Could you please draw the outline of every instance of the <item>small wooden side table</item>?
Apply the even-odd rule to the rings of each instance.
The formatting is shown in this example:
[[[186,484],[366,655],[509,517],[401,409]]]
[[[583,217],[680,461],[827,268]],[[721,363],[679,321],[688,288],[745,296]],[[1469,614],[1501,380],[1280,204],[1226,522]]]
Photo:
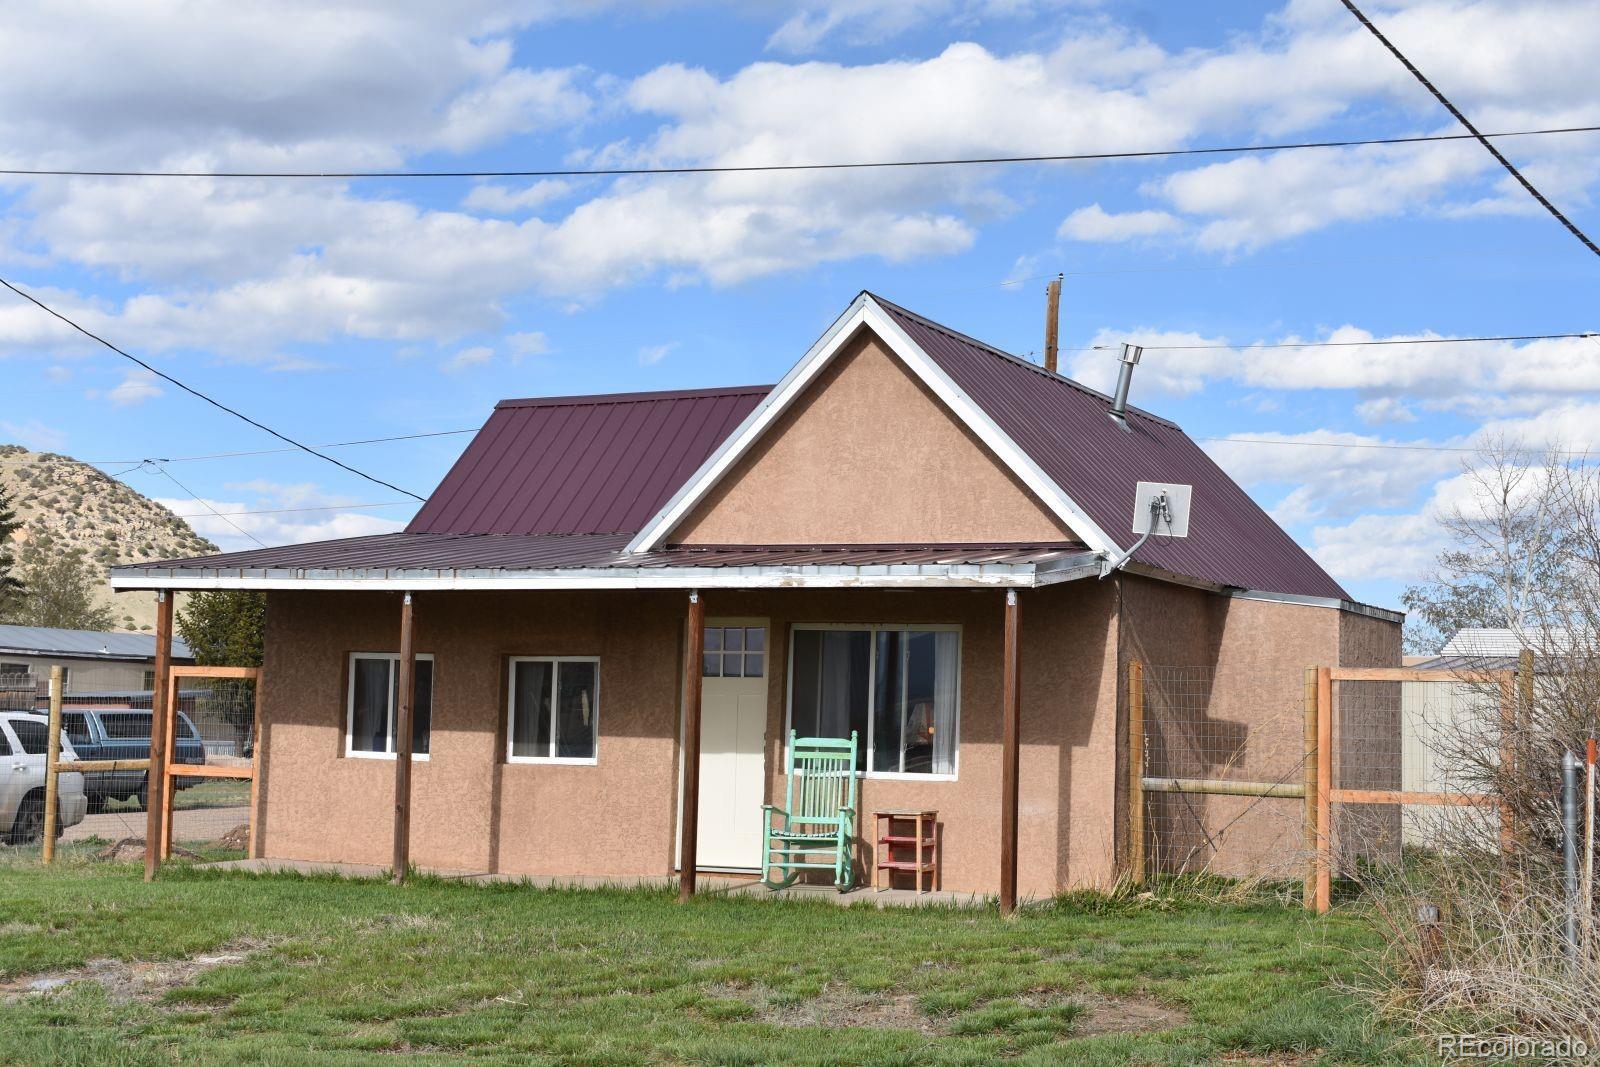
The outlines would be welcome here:
[[[938,856],[937,810],[882,809],[874,811],[876,840],[878,846],[873,883],[875,892],[884,888],[881,872],[890,871],[890,888],[894,871],[915,871],[918,893],[925,892],[937,886]]]

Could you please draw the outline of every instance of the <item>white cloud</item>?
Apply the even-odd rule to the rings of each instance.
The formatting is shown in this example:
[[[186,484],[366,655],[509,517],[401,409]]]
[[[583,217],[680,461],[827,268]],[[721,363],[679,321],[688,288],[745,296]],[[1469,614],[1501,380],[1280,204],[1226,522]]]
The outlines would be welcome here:
[[[184,518],[200,534],[227,551],[259,547],[252,537],[269,546],[395,532],[403,528],[406,521],[399,517],[415,506],[411,501],[393,508],[354,508],[360,501],[324,493],[311,484],[283,485],[266,481],[252,481],[226,487],[250,495],[248,499],[186,498],[156,498],[158,502]]]
[[[534,71],[520,68],[507,70],[486,85],[458,96],[450,105],[439,138],[441,147],[458,152],[473,149],[506,136],[573,123],[589,111],[591,100],[575,83],[577,72],[569,70]]]
[[[1364,400],[1356,406],[1356,417],[1368,425],[1377,426],[1394,422],[1417,422],[1417,413],[1401,401],[1391,396],[1381,396],[1368,400]]]
[[[1491,170],[1495,164],[1479,146],[1464,141],[1417,145],[1377,146],[1339,150],[1293,151],[1246,157],[1177,173],[1155,183],[1151,188],[1182,213],[1212,219],[1200,227],[1195,239],[1202,249],[1225,251],[1251,249],[1335,224],[1403,214],[1428,204],[1457,183]]]
[[[1181,228],[1181,223],[1176,217],[1165,212],[1146,210],[1121,213],[1107,213],[1098,202],[1075,211],[1064,220],[1058,230],[1059,238],[1091,242],[1116,242],[1168,233]]]
[[[1275,518],[1286,524],[1354,515],[1366,510],[1402,507],[1413,503],[1419,487],[1460,468],[1461,453],[1428,450],[1439,442],[1427,440],[1402,440],[1324,429],[1295,434],[1275,433],[1232,434],[1228,439],[1203,442],[1205,448],[1230,475],[1246,486],[1289,486],[1289,492],[1270,510]],[[1458,448],[1464,442],[1453,438],[1445,445]]]
[[[458,351],[441,364],[441,369],[450,372],[459,372],[475,366],[486,364],[492,360],[494,354],[493,349],[487,346],[472,346]]]
[[[520,189],[513,189],[499,184],[487,183],[475,185],[462,200],[462,206],[471,210],[501,215],[509,215],[532,210],[566,196],[574,189],[570,182],[548,179],[538,181]]]
[[[1259,343],[1230,345],[1224,337],[1142,328],[1100,330],[1092,341],[1106,350],[1078,353],[1071,362],[1072,375],[1093,386],[1106,389],[1114,380],[1117,346],[1126,339],[1147,346],[1134,378],[1135,403],[1142,392],[1190,395],[1212,382],[1229,382],[1255,389],[1292,390],[1349,389],[1368,394],[1362,406],[1366,414],[1401,411],[1404,397],[1416,398],[1432,408],[1488,413],[1545,407],[1575,393],[1600,393],[1600,341],[1590,337],[1511,342],[1405,343],[1438,340],[1442,335],[1430,331],[1414,334],[1380,335],[1350,324],[1307,337],[1295,333]],[[1304,342],[1334,342],[1345,347],[1286,347]]]
[[[509,334],[505,339],[514,366],[524,361],[547,353],[552,349],[547,337],[542,331],[522,331]]]
[[[674,341],[661,344],[641,347],[638,352],[637,360],[640,366],[651,366],[659,363],[678,347],[678,342]]]
[[[48,451],[59,452],[64,448],[68,439],[66,433],[43,423],[36,419],[29,419],[23,422],[0,421],[0,430],[10,439],[35,451]]]
[[[991,18],[1025,18],[1072,5],[1075,0],[805,0],[792,6],[795,12],[770,35],[768,47],[785,52],[809,52],[818,48],[828,37],[839,37],[852,44],[875,43],[916,27],[932,24],[962,26]]]
[[[1220,47],[1171,53],[1102,14],[1060,18],[1031,48],[1005,53],[959,42],[932,56],[861,64],[759,62],[725,74],[667,64],[626,82],[577,68],[518,65],[511,33],[540,19],[591,14],[596,4],[480,1],[445,6],[291,2],[268,17],[245,5],[108,5],[94,34],[63,34],[55,6],[28,0],[0,14],[0,161],[202,168],[401,166],[423,153],[461,151],[530,132],[560,132],[574,160],[602,163],[719,165],[1039,152],[1044,129],[1052,151],[1161,148],[1221,134],[1242,139],[1307,127],[1364,107],[1404,108],[1433,123],[1431,104],[1359,26],[1294,6]],[[453,212],[338,183],[60,180],[19,185],[16,209],[27,255],[91,268],[147,290],[117,308],[65,294],[123,340],[153,348],[202,347],[232,358],[282,358],[281,345],[349,337],[440,343],[503,326],[511,298],[533,291],[581,303],[641,279],[722,285],[866,257],[899,263],[968,250],[987,221],[1014,209],[994,170],[729,175],[597,182],[585,197],[557,182],[476,186]],[[1388,150],[1284,154],[1193,169],[1149,185],[1162,210],[1083,209],[1062,225],[1065,237],[1102,240],[1193,234],[1207,249],[1246,250],[1335,223],[1406,213],[1498,210],[1514,201],[1474,145],[1434,145]],[[1509,3],[1424,0],[1384,14],[1386,27],[1459,94],[1484,125],[1577,122],[1593,102],[1585,67],[1600,29],[1581,3],[1540,4],[1536,34],[1526,9]],[[875,39],[903,28],[1037,14],[1068,5],[1048,0],[810,0],[789,11],[775,41]],[[1579,201],[1600,177],[1594,137],[1520,140],[1517,151]],[[59,344],[60,332],[0,310],[0,339],[31,347]],[[577,141],[588,125],[617,118],[655,132],[594,148]],[[547,155],[551,136],[522,142]]]
[[[127,372],[119,384],[104,394],[113,405],[121,407],[137,405],[161,395],[163,391],[156,383],[156,377],[148,371],[139,370]]]

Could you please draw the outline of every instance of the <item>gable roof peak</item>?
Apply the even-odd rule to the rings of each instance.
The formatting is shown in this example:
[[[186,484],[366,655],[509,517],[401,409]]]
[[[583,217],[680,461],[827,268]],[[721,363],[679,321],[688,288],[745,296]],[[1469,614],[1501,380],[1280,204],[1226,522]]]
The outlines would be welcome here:
[[[1026,369],[1047,381],[1067,387],[1104,403],[1108,411],[1113,400],[1109,395],[1086,385],[1076,379],[1048,369],[1023,357],[1005,351],[993,345],[921,315],[868,290],[863,290],[862,295],[872,300],[888,313],[912,320],[927,328],[943,334],[960,343],[980,349],[997,358]],[[1128,413],[1177,429],[1175,422],[1133,405],[1128,405]]]

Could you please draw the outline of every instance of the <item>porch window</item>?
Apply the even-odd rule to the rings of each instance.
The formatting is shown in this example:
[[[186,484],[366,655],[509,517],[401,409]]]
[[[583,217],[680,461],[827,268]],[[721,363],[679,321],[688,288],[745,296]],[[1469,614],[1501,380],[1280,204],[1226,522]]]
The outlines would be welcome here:
[[[354,653],[350,655],[347,721],[347,755],[362,757],[394,757],[394,724],[398,698],[399,655],[391,653]],[[427,758],[431,732],[432,655],[417,655],[415,665],[415,692],[412,716],[412,749],[414,758]]]
[[[958,747],[960,634],[956,627],[910,627],[881,625],[864,627],[796,626],[792,632],[790,725],[802,736],[847,737],[853,729],[859,737],[858,768],[873,776],[956,776]]]
[[[597,763],[599,658],[595,657],[515,657],[511,659],[507,759],[511,762],[531,762],[592,764]]]

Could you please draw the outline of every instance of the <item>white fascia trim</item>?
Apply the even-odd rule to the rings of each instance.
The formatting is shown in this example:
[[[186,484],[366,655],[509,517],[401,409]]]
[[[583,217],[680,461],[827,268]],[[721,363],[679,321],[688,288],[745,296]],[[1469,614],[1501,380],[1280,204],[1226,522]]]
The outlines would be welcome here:
[[[1405,613],[1346,599],[1321,597],[1254,590],[1230,589],[1227,594],[1234,599],[1261,601],[1330,608],[1362,615],[1397,624],[1404,624]]]
[[[113,574],[111,584],[114,590],[182,589],[199,590],[233,589],[422,590],[610,590],[724,588],[747,589],[822,588],[1030,588],[1076,578],[1094,572],[1094,564],[1077,555],[1041,569],[1035,565],[980,564],[709,568],[648,568],[505,572],[397,571],[242,571],[231,573],[178,571]]]
[[[699,503],[777,418],[781,416],[860,328],[870,328],[889,346],[899,359],[1030,489],[1065,526],[1095,554],[1117,551],[1116,543],[974,402],[892,319],[871,296],[863,292],[751,414],[627,547],[628,552],[648,551],[658,547],[676,525]]]

